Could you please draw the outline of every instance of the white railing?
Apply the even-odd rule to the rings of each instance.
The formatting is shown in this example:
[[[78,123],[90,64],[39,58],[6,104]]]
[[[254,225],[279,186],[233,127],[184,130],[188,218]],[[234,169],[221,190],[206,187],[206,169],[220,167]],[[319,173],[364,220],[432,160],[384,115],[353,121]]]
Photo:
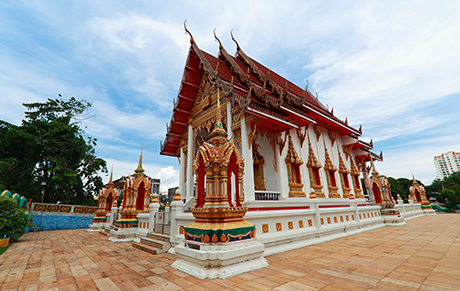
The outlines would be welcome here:
[[[280,192],[274,191],[255,191],[255,200],[262,201],[278,201],[280,196]]]

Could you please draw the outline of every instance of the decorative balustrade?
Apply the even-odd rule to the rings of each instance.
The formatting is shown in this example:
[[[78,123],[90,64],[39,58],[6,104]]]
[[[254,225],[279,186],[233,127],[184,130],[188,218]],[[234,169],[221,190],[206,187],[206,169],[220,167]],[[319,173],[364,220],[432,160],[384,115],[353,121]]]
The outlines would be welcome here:
[[[31,207],[29,211],[34,212],[52,213],[61,214],[69,214],[90,215],[95,214],[97,207],[95,206],[68,205],[64,204],[32,203]]]
[[[262,201],[278,201],[280,196],[280,192],[272,191],[255,191],[255,200]]]

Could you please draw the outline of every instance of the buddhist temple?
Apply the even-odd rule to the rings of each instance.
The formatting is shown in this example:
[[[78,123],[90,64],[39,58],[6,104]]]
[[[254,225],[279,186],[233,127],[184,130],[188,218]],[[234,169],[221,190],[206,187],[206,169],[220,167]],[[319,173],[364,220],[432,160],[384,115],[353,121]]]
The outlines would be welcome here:
[[[224,250],[234,243],[245,243],[255,269],[264,267],[262,257],[326,240],[384,226],[391,223],[401,224],[406,217],[425,215],[419,204],[395,204],[390,192],[388,181],[376,171],[374,162],[383,160],[383,154],[372,153],[373,143],[362,140],[362,127],[355,128],[348,124],[348,119],[335,116],[333,108],[322,105],[317,94],[313,95],[307,85],[302,89],[248,56],[230,32],[236,47],[235,55],[229,54],[214,31],[214,37],[218,45],[218,54],[214,56],[200,49],[184,23],[185,31],[190,35],[190,46],[177,98],[174,101],[171,120],[167,125],[165,141],[161,143],[160,154],[179,158],[179,193],[182,199],[174,201],[171,206],[171,253],[175,253],[179,258],[172,266],[200,278],[232,277],[239,264],[244,264],[237,252],[227,256],[228,261],[234,259],[235,267],[224,260],[212,262],[205,258],[219,258]],[[361,179],[365,181],[369,201],[363,194]],[[250,264],[242,269],[250,270]],[[382,213],[382,208],[390,209]]]

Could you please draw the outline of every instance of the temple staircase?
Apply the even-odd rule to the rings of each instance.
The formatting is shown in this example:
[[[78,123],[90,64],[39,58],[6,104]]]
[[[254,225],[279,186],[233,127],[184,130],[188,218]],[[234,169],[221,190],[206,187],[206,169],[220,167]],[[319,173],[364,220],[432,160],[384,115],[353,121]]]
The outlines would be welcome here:
[[[104,229],[99,232],[99,233],[103,235],[108,236],[110,235],[110,230],[108,229]]]
[[[146,237],[142,237],[140,238],[140,242],[133,242],[132,245],[134,247],[152,254],[159,254],[167,252],[170,248],[171,247],[170,240],[170,236],[168,235],[161,234],[150,232],[152,233],[148,233]]]

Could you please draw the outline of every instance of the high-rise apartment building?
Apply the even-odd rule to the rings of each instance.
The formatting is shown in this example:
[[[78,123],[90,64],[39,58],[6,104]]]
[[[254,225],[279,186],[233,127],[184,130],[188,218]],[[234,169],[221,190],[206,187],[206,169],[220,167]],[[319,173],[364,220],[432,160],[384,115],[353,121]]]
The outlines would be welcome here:
[[[450,151],[448,152],[443,154],[439,156],[434,156],[434,161],[435,167],[438,173],[438,177],[441,179],[447,177],[453,173],[453,172],[460,171],[460,152],[456,152]]]

